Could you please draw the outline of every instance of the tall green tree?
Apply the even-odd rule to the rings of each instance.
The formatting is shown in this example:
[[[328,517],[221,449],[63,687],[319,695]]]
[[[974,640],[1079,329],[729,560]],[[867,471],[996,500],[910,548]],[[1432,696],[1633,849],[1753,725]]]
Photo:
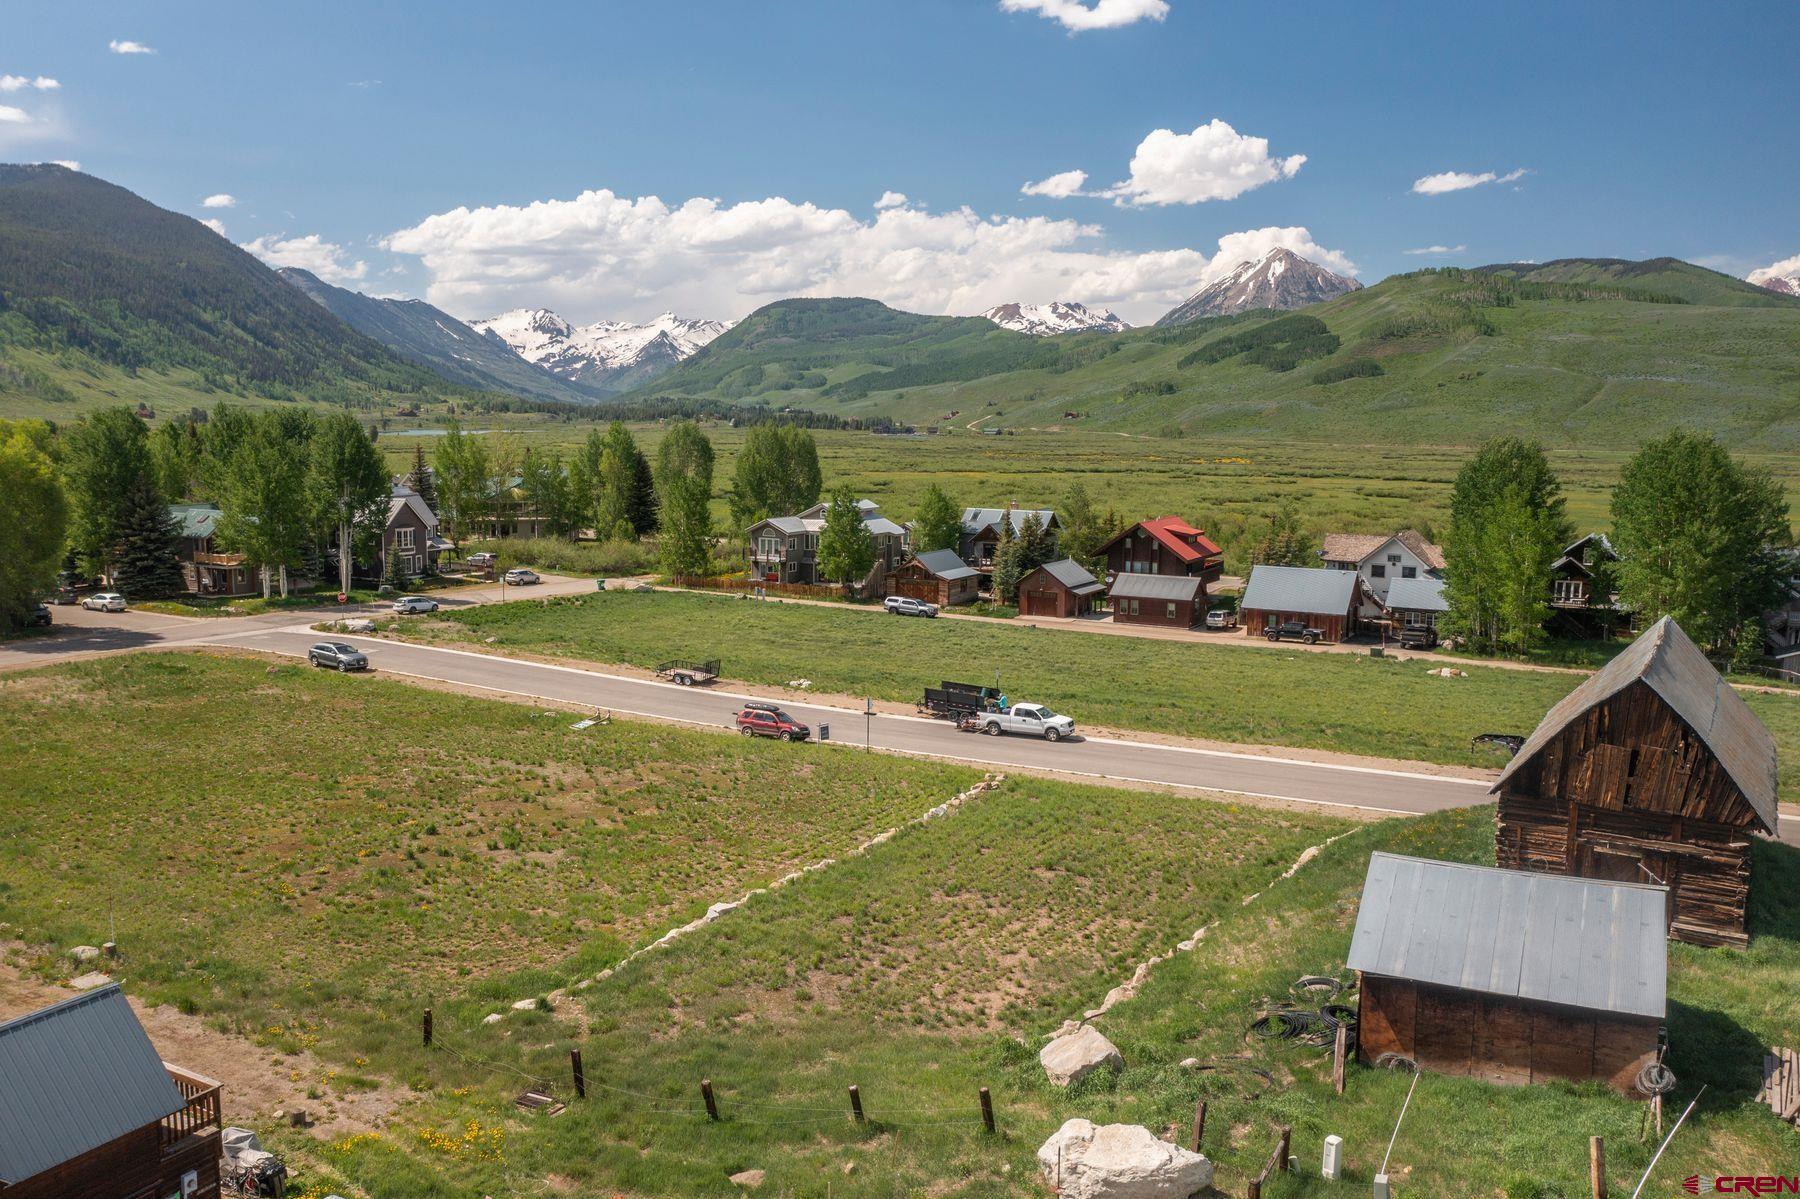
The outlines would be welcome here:
[[[1004,540],[996,551],[993,580],[996,598],[1007,604],[1016,603],[1019,585],[1024,577],[1056,556],[1056,539],[1033,512],[1023,518],[1015,535]]]
[[[1249,558],[1253,565],[1308,566],[1317,564],[1317,544],[1305,530],[1296,500],[1286,499],[1268,514],[1266,527],[1253,543]]]
[[[54,586],[64,553],[69,524],[69,503],[52,457],[53,439],[49,426],[40,421],[0,422],[0,511],[7,515],[0,522],[0,632],[17,632],[36,600]]]
[[[596,532],[604,540],[634,540],[644,533],[633,518],[633,499],[637,483],[637,469],[641,454],[628,428],[622,422],[614,421],[603,435],[590,434],[589,447],[594,454],[597,486],[597,505],[594,519]]]
[[[927,487],[916,513],[912,533],[912,547],[917,554],[946,549],[956,550],[960,547],[962,535],[961,510],[947,493],[935,483]]]
[[[560,456],[553,452],[539,452],[527,448],[521,461],[520,472],[520,489],[532,514],[541,521],[546,532],[556,537],[571,537],[580,522],[566,472]]]
[[[288,572],[301,564],[314,527],[313,510],[308,502],[308,473],[306,451],[289,440],[294,428],[273,412],[257,417],[224,466],[216,495],[221,509],[217,538],[226,549],[243,554],[247,564],[260,572],[265,599],[271,594],[271,576],[279,578],[282,595],[287,595]]]
[[[179,521],[174,518],[151,472],[145,472],[128,489],[116,533],[116,539],[108,554],[111,586],[129,598],[153,598],[177,594],[183,587],[179,556]]]
[[[433,459],[440,504],[438,512],[446,536],[458,546],[487,512],[495,490],[494,472],[485,446],[478,437],[464,433],[455,418],[446,421],[446,432],[439,440]]]
[[[739,530],[773,515],[788,515],[816,504],[823,486],[816,445],[810,432],[796,425],[764,424],[752,427],[735,461],[731,505],[733,523]]]
[[[353,561],[359,552],[366,552],[384,530],[392,491],[384,459],[357,419],[345,411],[324,416],[310,439],[307,490],[315,530],[334,530],[339,558],[339,587],[344,593],[350,590]]]
[[[407,476],[407,484],[435,515],[438,508],[438,501],[435,476],[426,456],[424,438],[416,441],[413,465]]]
[[[873,536],[862,517],[854,492],[846,482],[833,492],[819,538],[818,569],[822,577],[842,585],[847,591],[866,577],[874,566],[876,550]]]
[[[629,520],[636,535],[640,538],[657,532],[661,526],[660,507],[661,502],[656,490],[653,471],[648,458],[643,451],[633,445],[633,468],[628,509]]]
[[[204,451],[198,427],[189,420],[172,420],[157,427],[150,435],[150,450],[158,491],[172,502],[184,500],[193,494],[200,480]]]
[[[661,503],[661,533],[658,556],[665,573],[677,577],[699,577],[709,572],[712,546],[711,504],[714,452],[709,440],[693,421],[682,421],[673,425],[658,448],[657,490]]]
[[[1541,637],[1551,579],[1550,566],[1571,537],[1560,482],[1539,444],[1511,437],[1489,440],[1460,468],[1452,490],[1450,523],[1445,538],[1445,597],[1449,608],[1440,621],[1440,628],[1480,650],[1525,652]]]
[[[62,455],[72,509],[71,547],[83,569],[92,574],[105,574],[110,566],[110,554],[118,542],[130,497],[141,479],[155,479],[147,426],[130,408],[119,407],[98,411],[67,430]]]
[[[1621,558],[1615,569],[1621,602],[1645,621],[1671,615],[1698,644],[1714,652],[1734,651],[1745,630],[1779,601],[1785,571],[1778,551],[1791,543],[1787,506],[1781,486],[1766,469],[1737,462],[1711,436],[1679,431],[1646,443],[1624,467],[1612,498],[1613,544]]]

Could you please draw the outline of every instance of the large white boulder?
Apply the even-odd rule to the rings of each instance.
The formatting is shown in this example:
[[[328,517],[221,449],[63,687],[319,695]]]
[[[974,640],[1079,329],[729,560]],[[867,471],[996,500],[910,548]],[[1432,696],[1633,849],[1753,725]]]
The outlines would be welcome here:
[[[1073,1031],[1053,1038],[1040,1052],[1040,1062],[1052,1084],[1067,1086],[1103,1068],[1121,1072],[1124,1066],[1122,1055],[1112,1042],[1092,1026],[1082,1025]]]
[[[1087,1119],[1070,1119],[1040,1147],[1036,1155],[1045,1178],[1064,1199],[1186,1199],[1211,1185],[1214,1167],[1206,1157],[1161,1140],[1143,1126],[1116,1124],[1097,1127]]]

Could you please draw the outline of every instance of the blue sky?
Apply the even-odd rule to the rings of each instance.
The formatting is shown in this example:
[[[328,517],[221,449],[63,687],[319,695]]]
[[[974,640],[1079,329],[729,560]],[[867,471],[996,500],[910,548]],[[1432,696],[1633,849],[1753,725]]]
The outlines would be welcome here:
[[[693,316],[733,317],[783,294],[869,294],[915,310],[970,312],[1001,301],[1083,300],[1146,321],[1243,255],[1282,243],[1368,281],[1424,265],[1595,255],[1683,257],[1738,274],[1800,253],[1800,134],[1791,82],[1800,11],[1794,4],[1254,4],[1199,0],[1107,0],[1097,19],[1080,0],[768,0],[762,3],[305,4],[130,2],[36,4],[12,14],[0,55],[0,158],[69,161],[175,210],[214,220],[232,240],[367,292],[427,296],[462,317],[543,304],[577,320],[644,317],[671,307]],[[1022,184],[1085,171],[1082,195],[1022,195]],[[1421,195],[1414,182],[1451,171],[1500,180]],[[115,53],[127,41],[155,52]]]

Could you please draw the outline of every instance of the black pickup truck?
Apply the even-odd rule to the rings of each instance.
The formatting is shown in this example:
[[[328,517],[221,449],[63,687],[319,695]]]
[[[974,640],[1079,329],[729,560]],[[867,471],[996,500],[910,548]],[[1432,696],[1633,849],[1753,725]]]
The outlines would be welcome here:
[[[1306,644],[1316,644],[1324,635],[1324,630],[1308,626],[1301,620],[1288,620],[1269,627],[1265,630],[1265,638],[1274,643],[1285,639],[1298,640]]]
[[[938,716],[957,718],[972,713],[994,710],[1004,697],[997,688],[943,680],[939,688],[926,688],[921,706],[922,710]]]

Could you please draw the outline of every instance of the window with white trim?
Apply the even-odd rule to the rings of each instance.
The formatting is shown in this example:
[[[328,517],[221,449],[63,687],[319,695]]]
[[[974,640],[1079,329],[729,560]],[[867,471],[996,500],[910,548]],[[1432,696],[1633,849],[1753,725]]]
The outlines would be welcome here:
[[[780,557],[782,553],[782,539],[774,535],[760,535],[757,540],[757,557],[765,559],[770,559]]]
[[[409,550],[415,547],[415,529],[409,526],[401,526],[394,529],[394,544],[396,549]]]

